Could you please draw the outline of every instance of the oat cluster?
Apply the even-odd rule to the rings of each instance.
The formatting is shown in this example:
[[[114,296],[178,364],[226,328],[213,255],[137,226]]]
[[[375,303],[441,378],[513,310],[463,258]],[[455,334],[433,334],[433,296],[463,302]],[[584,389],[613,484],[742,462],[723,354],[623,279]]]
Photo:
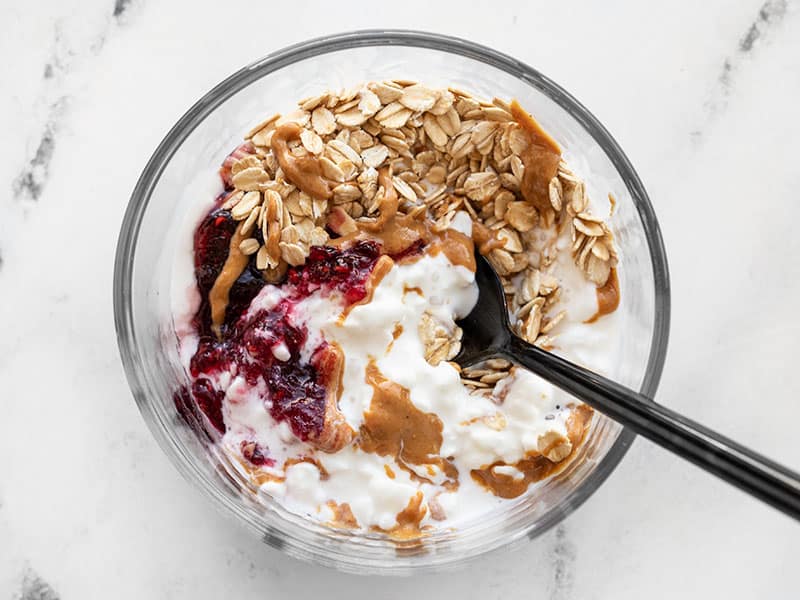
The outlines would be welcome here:
[[[531,138],[513,116],[510,104],[498,98],[486,102],[455,88],[433,89],[411,81],[395,80],[364,84],[349,90],[331,91],[299,101],[298,109],[288,114],[272,116],[249,131],[245,143],[226,159],[221,175],[232,189],[223,204],[239,222],[240,251],[246,255],[256,254],[256,263],[267,281],[280,281],[288,266],[303,265],[311,246],[325,244],[330,237],[326,229],[330,213],[339,207],[350,220],[376,221],[389,184],[398,197],[400,214],[427,214],[439,230],[446,229],[460,210],[490,230],[498,243],[487,256],[503,281],[512,321],[521,337],[546,349],[553,346],[552,330],[566,315],[558,309],[560,290],[554,268],[557,234],[568,227],[572,237],[572,256],[589,281],[604,286],[617,260],[612,234],[602,219],[589,212],[585,184],[561,161],[548,186],[549,206],[535,205],[524,198],[520,190],[526,174],[525,153]],[[425,324],[426,358],[434,364],[453,357],[460,346],[460,331],[449,331],[429,319]],[[505,360],[462,372],[466,384],[478,391],[491,387],[505,376],[510,366]],[[297,135],[277,140],[275,131],[291,123]],[[297,180],[299,174],[306,178],[304,186]]]

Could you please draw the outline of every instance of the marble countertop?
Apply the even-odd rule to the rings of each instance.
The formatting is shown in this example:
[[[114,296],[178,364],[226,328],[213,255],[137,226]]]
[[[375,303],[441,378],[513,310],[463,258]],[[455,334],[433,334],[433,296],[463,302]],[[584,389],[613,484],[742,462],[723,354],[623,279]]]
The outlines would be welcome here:
[[[797,147],[800,136],[800,4],[781,0],[642,2],[508,2],[491,9],[484,4],[406,1],[389,10],[381,3],[294,3],[124,0],[45,0],[0,4],[0,82],[0,323],[0,599],[43,600],[101,598],[407,598],[411,597],[540,598],[797,598],[793,573],[800,551],[798,524],[641,439],[608,481],[584,506],[555,529],[518,551],[494,555],[468,572],[385,581],[346,575],[301,563],[268,548],[222,516],[176,473],[151,436],[132,401],[118,356],[111,304],[112,263],[118,229],[130,192],[148,157],[169,127],[202,94],[238,67],[285,45],[335,31],[371,27],[422,28],[476,40],[532,64],[571,91],[603,121],[631,158],[649,191],[662,226],[671,266],[674,310],[670,349],[658,400],[800,470],[798,354],[800,350],[800,254]]]

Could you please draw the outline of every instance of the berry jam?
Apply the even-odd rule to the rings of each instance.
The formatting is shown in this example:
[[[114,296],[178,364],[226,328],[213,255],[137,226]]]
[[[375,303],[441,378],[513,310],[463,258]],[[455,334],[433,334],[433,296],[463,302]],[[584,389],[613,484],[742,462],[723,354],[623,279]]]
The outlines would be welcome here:
[[[314,291],[324,286],[331,290],[339,290],[344,296],[348,305],[362,300],[366,295],[366,281],[380,255],[380,247],[375,242],[363,241],[346,250],[323,246],[312,247],[305,265],[298,269],[291,269],[288,274],[288,281],[295,289],[295,293],[302,297],[308,296]]]
[[[194,237],[194,262],[196,281],[202,298],[201,305],[194,323],[202,337],[211,336],[211,318],[208,297],[216,279],[222,270],[228,255],[230,242],[238,224],[227,210],[215,209],[199,224]],[[229,329],[246,309],[265,284],[255,264],[255,256],[253,256],[245,269],[230,289],[223,329]]]
[[[425,247],[425,240],[419,239],[411,244],[408,248],[398,253],[390,255],[395,262],[402,262],[404,259],[420,255],[423,251]]]
[[[268,450],[255,442],[251,441],[242,441],[240,447],[243,457],[255,466],[266,466],[270,467],[275,465],[274,459],[268,457]]]
[[[225,427],[222,412],[222,401],[224,397],[224,392],[215,389],[211,381],[206,378],[199,378],[193,382],[191,389],[192,395],[201,411],[203,412],[214,427],[221,433],[225,433]]]
[[[215,209],[209,213],[196,229],[194,237],[194,269],[198,287],[202,295],[206,296],[211,289],[227,258],[229,250],[229,244],[237,225],[230,212],[222,209]]]
[[[190,363],[192,404],[186,390],[176,395],[176,406],[186,421],[194,427],[201,420],[198,409],[220,434],[226,431],[221,405],[226,393],[211,382],[226,371],[241,376],[253,388],[263,381],[269,391],[264,407],[276,421],[286,421],[297,438],[307,440],[320,434],[325,423],[326,401],[332,377],[331,349],[325,341],[314,349],[308,361],[302,360],[301,353],[308,339],[308,330],[293,314],[298,303],[313,294],[340,294],[346,307],[367,297],[366,283],[381,253],[378,243],[367,241],[358,242],[349,249],[313,246],[304,266],[288,269],[286,280],[281,286],[285,297],[271,308],[248,315],[247,307],[265,284],[249,267],[232,288],[221,339],[211,334],[207,296],[227,257],[227,248],[235,226],[228,212],[217,209],[208,215],[195,234],[195,270],[202,301],[196,320],[200,338],[197,349]],[[247,442],[246,458],[255,465],[267,463],[267,450]]]

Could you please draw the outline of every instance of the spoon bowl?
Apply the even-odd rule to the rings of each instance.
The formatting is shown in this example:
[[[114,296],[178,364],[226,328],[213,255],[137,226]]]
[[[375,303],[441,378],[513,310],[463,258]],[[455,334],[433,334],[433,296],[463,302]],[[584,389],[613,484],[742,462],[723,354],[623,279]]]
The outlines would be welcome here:
[[[458,323],[464,332],[461,342],[461,350],[454,360],[462,367],[468,367],[498,355],[508,343],[511,336],[511,329],[501,281],[486,258],[476,252],[476,267],[475,278],[480,291],[478,301],[471,312]]]

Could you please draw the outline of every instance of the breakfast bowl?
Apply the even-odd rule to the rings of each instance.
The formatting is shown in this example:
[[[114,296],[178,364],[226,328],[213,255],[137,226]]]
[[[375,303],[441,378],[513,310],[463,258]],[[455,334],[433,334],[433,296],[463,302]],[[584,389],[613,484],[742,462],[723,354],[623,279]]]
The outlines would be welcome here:
[[[197,223],[198,198],[212,199],[220,190],[217,168],[264,111],[272,107],[287,111],[297,99],[371,80],[412,79],[441,87],[463,88],[485,97],[516,98],[560,144],[574,170],[585,178],[589,196],[612,198],[613,214],[608,220],[624,270],[620,273],[619,289],[621,297],[614,362],[605,375],[651,397],[655,394],[665,358],[669,324],[669,283],[666,259],[658,224],[645,190],[625,155],[601,124],[567,92],[535,70],[503,54],[463,40],[420,32],[378,30],[346,33],[301,43],[270,55],[236,72],[199,100],[168,133],[147,164],[133,192],[122,226],[116,255],[114,285],[115,320],[122,359],[133,395],[151,432],[179,471],[219,507],[270,545],[300,559],[354,573],[406,574],[460,567],[495,549],[510,547],[541,535],[581,505],[612,472],[634,440],[634,433],[597,414],[574,458],[556,475],[538,483],[534,490],[490,513],[453,528],[435,530],[418,539],[402,541],[374,532],[332,528],[291,511],[267,495],[257,495],[229,468],[227,456],[184,423],[176,408],[175,396],[188,379],[178,340],[183,326],[175,311],[192,280],[191,231]]]

